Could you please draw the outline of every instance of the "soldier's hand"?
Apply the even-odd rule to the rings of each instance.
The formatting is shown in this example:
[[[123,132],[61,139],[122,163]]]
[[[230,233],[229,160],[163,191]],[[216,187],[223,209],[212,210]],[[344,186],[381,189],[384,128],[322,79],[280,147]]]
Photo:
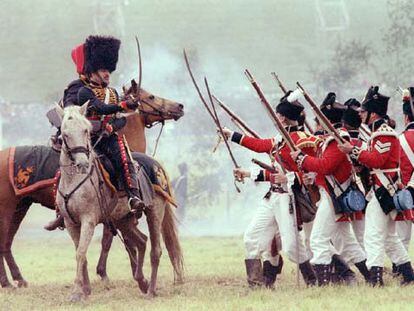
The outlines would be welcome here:
[[[126,101],[126,105],[128,109],[135,110],[137,109],[139,105],[139,101],[134,99],[129,99],[127,100]]]
[[[347,154],[351,153],[352,150],[354,146],[349,142],[345,142],[344,144],[338,144],[338,149],[342,152]]]
[[[233,133],[234,132],[229,129],[225,127],[222,128],[223,133],[226,138],[227,139],[229,139],[232,135]],[[217,128],[217,132],[220,132],[219,128]]]
[[[277,173],[275,174],[271,174],[270,177],[270,182],[273,184],[286,184],[287,182],[287,178],[285,174],[281,173]]]
[[[304,185],[310,185],[314,184],[316,175],[314,172],[311,172],[303,174],[302,180]]]
[[[235,168],[233,171],[234,176],[237,181],[242,182],[244,181],[244,178],[249,178],[251,175],[250,171],[245,170],[241,168]]]

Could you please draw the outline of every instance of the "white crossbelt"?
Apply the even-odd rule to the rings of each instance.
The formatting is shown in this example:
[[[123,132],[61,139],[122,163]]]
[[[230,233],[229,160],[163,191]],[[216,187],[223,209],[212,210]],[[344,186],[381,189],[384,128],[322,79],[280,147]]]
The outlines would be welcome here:
[[[371,176],[375,174],[381,183],[388,191],[391,196],[393,196],[397,190],[396,187],[389,178],[386,177],[385,173],[399,173],[401,169],[397,168],[394,168],[390,169],[382,169],[384,170],[379,169],[375,169],[370,172]]]

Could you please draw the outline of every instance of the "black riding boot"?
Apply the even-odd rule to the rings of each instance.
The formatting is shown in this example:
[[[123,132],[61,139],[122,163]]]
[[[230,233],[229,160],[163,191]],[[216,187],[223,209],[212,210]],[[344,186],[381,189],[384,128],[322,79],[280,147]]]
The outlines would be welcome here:
[[[334,273],[332,278],[332,282],[335,283],[342,283],[342,282],[349,286],[353,286],[356,285],[356,278],[355,274],[350,268],[348,264],[338,255],[333,255],[332,258],[332,265],[334,269]]]
[[[139,187],[138,176],[136,168],[132,161],[128,160],[128,167],[129,175],[126,176],[127,189],[127,193],[129,198],[128,203],[132,212],[136,213],[137,218],[141,217],[144,210],[145,210],[146,206],[142,199],[142,196],[140,192]]]
[[[314,270],[308,259],[308,261],[299,264],[299,268],[300,270],[306,285],[309,286],[315,286],[317,281],[316,275]]]
[[[411,262],[408,262],[397,266],[398,270],[403,277],[403,280],[401,281],[401,285],[406,285],[410,284],[414,282],[414,274],[413,269],[411,265]]]
[[[381,287],[384,286],[383,277],[383,267],[376,266],[372,266],[370,270],[370,282],[373,287],[377,286]]]
[[[263,286],[264,284],[263,274],[261,260],[259,259],[246,259],[245,262],[247,277],[247,281],[249,285],[250,288],[253,289]]]
[[[274,288],[274,284],[276,280],[278,274],[280,274],[283,266],[283,260],[282,256],[280,256],[278,265],[276,266],[272,265],[269,260],[268,262],[267,260],[263,262],[263,273],[264,283],[267,289],[268,288],[272,289]]]
[[[315,270],[318,283],[318,286],[325,286],[329,285],[331,278],[331,265],[317,264],[313,266]]]
[[[359,271],[363,276],[366,282],[369,283],[370,281],[370,273],[366,265],[366,260],[363,260],[363,261],[356,263],[355,264]]]

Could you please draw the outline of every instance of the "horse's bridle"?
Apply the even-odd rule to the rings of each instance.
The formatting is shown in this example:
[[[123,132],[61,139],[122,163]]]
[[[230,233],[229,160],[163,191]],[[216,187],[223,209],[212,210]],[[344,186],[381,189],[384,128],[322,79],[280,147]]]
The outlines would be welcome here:
[[[89,158],[90,153],[89,144],[87,147],[83,146],[78,146],[70,147],[67,142],[66,138],[63,134],[62,136],[62,141],[66,151],[71,161],[73,162],[75,161],[74,156],[74,155],[79,153],[83,153]]]

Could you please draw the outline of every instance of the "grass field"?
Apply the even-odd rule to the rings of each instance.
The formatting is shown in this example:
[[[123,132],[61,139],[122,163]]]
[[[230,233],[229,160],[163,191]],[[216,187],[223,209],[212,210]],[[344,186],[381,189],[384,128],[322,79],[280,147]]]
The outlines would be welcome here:
[[[21,289],[0,289],[0,310],[115,310],[289,310],[413,310],[414,287],[401,288],[397,285],[397,281],[387,277],[387,287],[380,289],[373,289],[362,285],[356,288],[347,288],[342,286],[323,288],[297,288],[295,284],[295,266],[287,263],[274,291],[264,290],[250,291],[246,285],[243,258],[243,245],[240,237],[227,237],[183,238],[186,264],[186,281],[184,285],[173,286],[172,271],[165,251],[163,255],[159,276],[158,297],[150,299],[141,294],[131,276],[126,253],[118,240],[114,244],[109,260],[108,270],[111,280],[111,288],[105,288],[94,272],[100,246],[98,237],[94,240],[88,255],[92,286],[92,295],[85,301],[75,305],[68,302],[75,273],[75,259],[73,245],[67,236],[59,234],[57,237],[49,235],[38,238],[17,239],[14,250],[15,256],[20,264],[22,272],[29,283],[29,287]],[[148,258],[144,274],[149,275]]]

